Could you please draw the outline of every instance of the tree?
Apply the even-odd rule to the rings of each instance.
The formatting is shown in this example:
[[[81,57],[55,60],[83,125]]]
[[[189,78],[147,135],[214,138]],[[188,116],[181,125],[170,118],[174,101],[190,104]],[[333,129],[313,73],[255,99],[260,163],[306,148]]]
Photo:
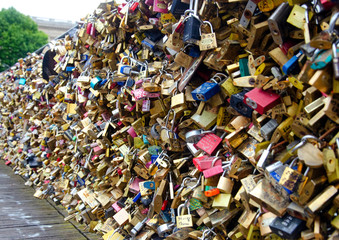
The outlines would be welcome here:
[[[48,36],[43,32],[38,30],[37,24],[28,16],[22,14],[12,7],[7,9],[2,9],[0,12],[0,72],[15,64],[19,58],[22,58],[26,56],[28,52],[33,52],[44,45],[48,42]]]

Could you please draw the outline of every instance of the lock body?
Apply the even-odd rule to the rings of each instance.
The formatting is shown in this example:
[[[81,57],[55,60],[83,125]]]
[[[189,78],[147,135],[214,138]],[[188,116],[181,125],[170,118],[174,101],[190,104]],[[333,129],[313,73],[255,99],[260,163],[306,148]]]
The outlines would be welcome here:
[[[260,114],[263,114],[275,106],[279,103],[280,103],[280,95],[270,91],[265,91],[261,89],[257,88],[254,88],[254,89],[248,92],[244,95],[244,103],[245,103],[250,107],[255,110]]]
[[[185,43],[189,43],[196,44],[200,39],[200,20],[196,17],[192,15],[186,20],[186,22],[185,23],[183,37],[183,42]]]
[[[295,218],[289,215],[290,214],[285,214],[282,218],[276,217],[269,226],[271,227],[272,232],[285,239],[297,239],[301,232],[304,228],[305,226],[305,222],[297,218]]]
[[[207,101],[220,91],[220,87],[217,83],[211,82],[206,82],[191,92],[192,94],[193,99],[199,101]]]
[[[234,182],[228,177],[221,176],[219,179],[217,187],[220,191],[220,192],[225,193],[230,193],[228,194],[232,193],[232,189],[233,189]]]

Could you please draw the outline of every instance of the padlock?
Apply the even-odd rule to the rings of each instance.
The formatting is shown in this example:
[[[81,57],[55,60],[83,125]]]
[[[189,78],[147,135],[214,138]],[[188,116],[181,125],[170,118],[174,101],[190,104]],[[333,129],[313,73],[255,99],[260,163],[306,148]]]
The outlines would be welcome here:
[[[174,0],[172,3],[170,11],[173,15],[177,16],[179,15],[183,15],[185,11],[189,8],[189,4],[183,2],[178,0]]]
[[[270,164],[273,159],[272,153],[271,152],[272,144],[269,144],[267,148],[263,151],[256,165],[256,167],[260,172],[264,172],[266,166]]]
[[[206,82],[200,86],[196,89],[191,92],[193,99],[203,101],[207,101],[220,91],[220,87],[216,80],[217,77],[219,80],[219,82],[222,82],[222,77],[227,78],[227,76],[221,73],[216,73],[210,80],[214,82]]]
[[[257,5],[255,1],[249,0],[251,1],[248,1],[244,11],[240,20],[240,24],[245,28],[247,28],[254,13],[256,8],[257,8]]]
[[[244,95],[244,103],[245,103],[250,107],[258,112],[258,113],[263,114],[275,106],[280,102],[280,96],[270,91],[263,91],[262,89],[254,88],[254,89],[248,92]]]
[[[323,164],[327,174],[328,180],[330,183],[335,182],[339,179],[338,161],[338,157],[337,159],[333,150],[329,148],[324,148],[323,150],[324,158],[324,162]]]
[[[193,57],[185,53],[185,49],[191,45],[186,45],[184,48],[180,49],[180,51],[175,55],[174,62],[175,62],[181,66],[187,68],[189,68],[193,60]]]
[[[324,208],[328,204],[329,204],[331,199],[337,194],[337,188],[332,185],[330,185],[327,187],[320,193],[309,202],[307,204],[305,207],[305,212],[308,217],[314,217],[317,211],[318,211]]]
[[[186,11],[190,11],[190,15],[185,19],[184,27],[183,40],[184,43],[188,43],[197,44],[201,37],[200,34],[200,20],[197,14],[198,6],[198,5],[197,1],[193,1],[194,3],[194,11],[192,10],[188,10]]]
[[[297,159],[294,159],[289,166],[285,168],[283,173],[280,178],[279,183],[281,185],[286,189],[287,189],[288,193],[297,192],[299,192],[299,189],[303,189],[307,181],[307,176],[309,169],[309,168],[306,169],[304,174],[300,173],[303,165],[299,163],[298,170],[299,171],[292,169],[292,167],[295,163]]]
[[[199,157],[193,158],[193,163],[197,168],[200,172],[201,172],[214,166],[221,166],[223,161],[217,157],[200,156],[202,157]],[[219,159],[215,160],[217,161],[213,161],[217,158]],[[212,165],[213,164],[215,165]]]
[[[225,177],[227,170],[228,169],[225,169],[222,175],[219,179],[217,187],[220,191],[220,192],[230,194],[232,193],[232,191],[234,183],[231,178],[227,177]]]
[[[210,155],[211,155],[215,152],[222,141],[222,140],[226,135],[226,133],[225,133],[220,137],[212,133],[208,133],[203,136],[196,145],[198,148],[204,151]]]
[[[182,215],[182,208],[185,208],[185,204],[181,204],[178,208],[177,210],[177,214],[176,221],[177,228],[184,228],[193,227],[193,222],[192,215],[190,214],[190,210],[187,206],[188,214],[184,215]]]
[[[248,93],[245,91],[243,91],[232,95],[230,99],[230,105],[240,114],[246,117],[251,118],[253,110],[254,109],[244,103],[245,94]]]
[[[211,29],[211,33],[205,34],[206,33],[201,34],[201,40],[199,41],[199,45],[200,51],[204,51],[209,50],[216,48],[217,48],[217,44],[216,37],[215,33],[213,31],[213,27],[211,23],[207,21],[203,21],[202,26],[203,24],[207,24],[209,25]],[[201,25],[200,28],[201,30]]]
[[[164,1],[158,0],[154,0],[153,5],[153,11],[163,13],[167,13],[168,11],[168,7],[166,2]]]
[[[287,18],[290,13],[291,8],[287,2],[285,2],[279,5],[279,6],[268,19],[268,25],[271,32],[272,37],[275,43],[279,45],[282,45],[287,35],[287,27],[283,26],[286,22]]]
[[[321,176],[315,179],[309,179],[308,181],[301,192],[298,202],[299,204],[303,206],[304,205],[319,192],[319,191],[325,183],[327,180],[328,179],[324,176]]]
[[[285,214],[282,218],[278,217],[275,218],[270,225],[269,225],[272,230],[272,232],[285,239],[294,239],[298,238],[298,237],[305,226],[305,222],[297,218],[295,218],[287,214]]]

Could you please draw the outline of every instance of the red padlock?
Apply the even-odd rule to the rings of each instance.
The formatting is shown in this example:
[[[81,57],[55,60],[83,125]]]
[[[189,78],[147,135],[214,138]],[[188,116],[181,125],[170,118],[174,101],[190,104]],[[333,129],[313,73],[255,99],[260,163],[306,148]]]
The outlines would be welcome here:
[[[204,135],[196,145],[198,148],[204,151],[210,155],[212,155],[215,151],[221,142],[222,142],[222,138],[218,137],[216,134],[212,133],[208,133]]]
[[[254,88],[254,89],[248,92],[244,95],[244,103],[250,107],[255,110],[260,114],[263,114],[275,106],[280,103],[280,95],[269,90],[265,91],[259,88]]]
[[[212,197],[218,195],[220,192],[218,188],[213,188],[215,189],[211,189],[204,192],[205,196],[208,197]]]

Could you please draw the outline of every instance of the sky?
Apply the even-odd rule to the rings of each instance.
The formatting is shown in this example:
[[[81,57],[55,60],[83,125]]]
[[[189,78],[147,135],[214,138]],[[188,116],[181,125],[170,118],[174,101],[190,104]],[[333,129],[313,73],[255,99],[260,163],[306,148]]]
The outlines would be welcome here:
[[[85,17],[88,14],[93,12],[101,2],[105,2],[105,0],[92,0],[88,1],[80,0],[0,0],[0,9],[5,8],[13,7],[20,12],[26,15],[37,17],[58,19],[59,20],[64,20],[79,21],[81,17]]]

